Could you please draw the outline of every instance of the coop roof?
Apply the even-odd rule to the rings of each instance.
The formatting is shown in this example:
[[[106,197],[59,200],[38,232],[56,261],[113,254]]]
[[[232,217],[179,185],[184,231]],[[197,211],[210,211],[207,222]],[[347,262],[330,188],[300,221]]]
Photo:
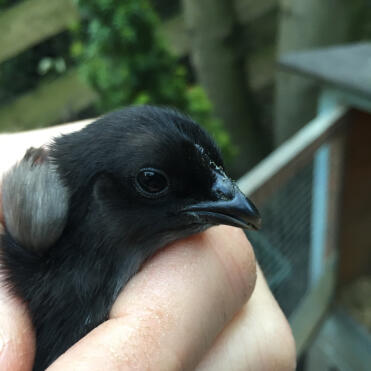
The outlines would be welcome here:
[[[338,90],[344,90],[371,100],[371,43],[364,43],[335,46],[304,51],[291,52],[283,55],[279,58],[278,64],[283,69],[295,72],[305,76],[310,77],[321,83],[335,88]]]

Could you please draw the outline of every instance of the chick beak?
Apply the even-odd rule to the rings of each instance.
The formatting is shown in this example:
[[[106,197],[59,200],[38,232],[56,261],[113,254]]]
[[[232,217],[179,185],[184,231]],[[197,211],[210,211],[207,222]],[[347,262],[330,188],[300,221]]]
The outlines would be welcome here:
[[[205,201],[187,206],[180,211],[191,218],[191,222],[199,224],[212,224],[210,225],[224,224],[246,229],[253,229],[258,230],[261,226],[261,218],[259,212],[255,206],[225,174],[218,171],[214,171],[214,175],[215,181],[211,190],[211,197],[212,201]]]

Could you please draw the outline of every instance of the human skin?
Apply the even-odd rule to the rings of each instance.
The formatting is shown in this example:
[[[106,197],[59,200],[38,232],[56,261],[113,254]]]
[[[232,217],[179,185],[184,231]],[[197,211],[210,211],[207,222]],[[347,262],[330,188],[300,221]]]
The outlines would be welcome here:
[[[227,226],[218,226],[196,235],[169,245],[149,260],[131,280],[119,296],[111,311],[109,320],[100,325],[55,361],[47,370],[237,370],[260,370],[275,371],[295,369],[295,344],[287,321],[269,290],[260,269],[256,265],[252,247],[241,230]],[[33,328],[25,305],[21,300],[10,295],[6,288],[0,285],[0,370],[32,370],[35,345]],[[28,147],[42,145],[59,133],[76,130],[87,123],[83,123],[17,134],[0,135],[0,174],[21,158]]]

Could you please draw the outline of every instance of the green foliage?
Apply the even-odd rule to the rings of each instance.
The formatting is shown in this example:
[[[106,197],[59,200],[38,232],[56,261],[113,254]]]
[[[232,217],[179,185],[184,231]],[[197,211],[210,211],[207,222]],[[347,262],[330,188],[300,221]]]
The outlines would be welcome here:
[[[80,62],[82,73],[91,85],[97,90],[101,97],[99,109],[103,112],[130,104],[155,104],[175,107],[189,114],[210,131],[215,137],[226,157],[230,159],[234,151],[230,143],[229,137],[222,127],[221,123],[211,115],[211,106],[201,87],[187,88],[187,71],[167,49],[156,31],[159,25],[159,20],[148,0],[127,0],[120,2],[112,0],[77,0],[84,21],[75,28],[76,39],[71,48],[72,53]]]

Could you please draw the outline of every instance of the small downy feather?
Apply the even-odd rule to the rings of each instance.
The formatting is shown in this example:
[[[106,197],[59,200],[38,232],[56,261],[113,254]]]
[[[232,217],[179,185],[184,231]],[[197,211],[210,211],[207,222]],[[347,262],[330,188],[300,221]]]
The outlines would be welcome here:
[[[37,253],[41,253],[50,246],[59,238],[63,231],[66,221],[68,210],[68,194],[67,190],[63,185],[56,171],[55,165],[49,161],[46,150],[42,148],[30,148],[22,160],[8,171],[3,178],[2,183],[2,205],[4,222],[7,230],[18,244]]]

